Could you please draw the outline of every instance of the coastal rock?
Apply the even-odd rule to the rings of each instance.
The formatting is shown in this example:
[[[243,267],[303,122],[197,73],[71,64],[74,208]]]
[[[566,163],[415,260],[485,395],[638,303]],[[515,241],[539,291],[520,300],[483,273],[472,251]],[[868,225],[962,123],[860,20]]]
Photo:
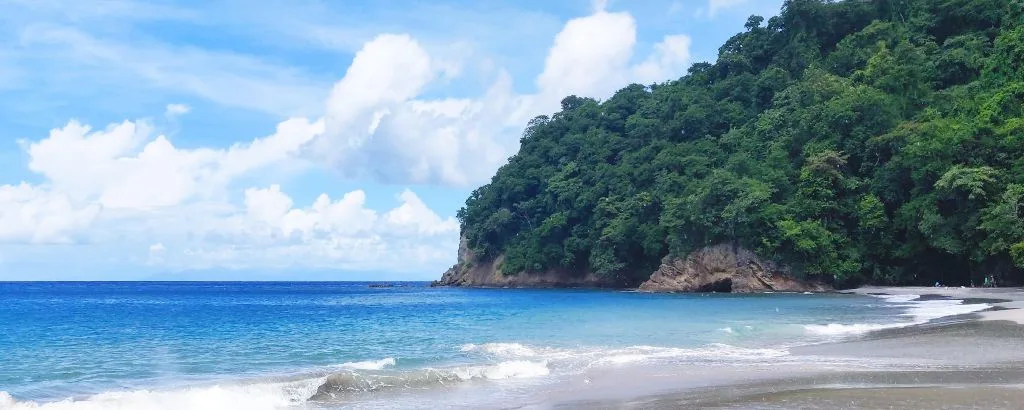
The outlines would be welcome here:
[[[786,269],[778,266],[771,262],[762,260],[749,250],[727,244],[721,244],[696,250],[684,258],[666,257],[659,268],[647,281],[640,285],[640,290],[655,292],[728,292],[743,293],[773,291],[806,291],[817,292],[829,290],[829,286],[822,283],[799,280],[788,273]]]
[[[592,273],[578,274],[556,270],[534,273],[527,273],[505,274],[500,270],[504,257],[500,255],[494,259],[486,260],[478,257],[468,246],[464,237],[460,241],[458,263],[447,270],[442,276],[440,280],[432,282],[431,286],[474,287],[527,288],[584,288],[615,287],[612,283],[600,278]]]

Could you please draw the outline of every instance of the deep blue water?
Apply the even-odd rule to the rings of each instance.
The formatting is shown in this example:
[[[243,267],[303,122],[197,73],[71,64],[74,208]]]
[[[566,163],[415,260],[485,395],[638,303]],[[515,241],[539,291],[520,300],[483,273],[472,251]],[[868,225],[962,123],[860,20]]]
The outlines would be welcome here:
[[[614,291],[465,289],[431,288],[424,283],[406,283],[404,287],[370,288],[367,283],[345,282],[313,283],[54,282],[50,283],[0,283],[0,392],[0,408],[72,398],[86,402],[101,392],[164,391],[231,381],[310,380],[341,372],[359,378],[394,377],[416,381],[415,387],[427,389],[435,376],[421,383],[423,369],[440,372],[439,381],[478,380],[483,384],[509,379],[545,379],[599,366],[659,360],[687,363],[705,360],[752,360],[784,353],[787,346],[814,342],[896,322],[908,322],[907,305],[864,296],[812,294],[725,295],[721,294],[672,295]],[[323,380],[318,380],[282,402],[285,406],[304,401]],[[354,382],[340,389],[360,390],[366,386]],[[345,400],[362,400],[357,393]]]

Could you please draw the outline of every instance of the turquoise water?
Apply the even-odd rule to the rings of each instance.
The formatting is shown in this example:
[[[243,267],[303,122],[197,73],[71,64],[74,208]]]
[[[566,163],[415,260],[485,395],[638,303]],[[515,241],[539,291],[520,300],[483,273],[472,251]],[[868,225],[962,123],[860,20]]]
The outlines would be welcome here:
[[[427,287],[425,283],[409,283],[400,287],[374,288],[365,283],[0,283],[0,392],[0,410],[38,406],[54,408],[262,408],[371,406],[392,394],[408,398],[457,385],[503,392],[504,384],[545,383],[588,371],[657,362],[663,365],[740,364],[784,357],[791,346],[854,336],[873,329],[902,325],[978,309],[952,301],[913,302],[909,299],[829,294],[785,294],[739,295],[717,294],[670,295],[612,291],[461,289]]]

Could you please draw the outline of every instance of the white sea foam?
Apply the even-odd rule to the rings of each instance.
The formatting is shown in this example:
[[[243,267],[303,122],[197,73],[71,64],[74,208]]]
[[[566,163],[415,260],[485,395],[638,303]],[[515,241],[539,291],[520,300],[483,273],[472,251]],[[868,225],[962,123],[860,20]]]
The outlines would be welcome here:
[[[912,294],[896,294],[894,295],[874,295],[875,297],[880,298],[888,302],[893,303],[904,303],[913,301],[921,296],[920,295]]]
[[[487,343],[482,345],[470,344],[461,345],[460,350],[464,352],[469,352],[478,351],[499,356],[511,357],[532,356],[538,354],[534,350],[518,343]]]
[[[927,301],[913,302],[913,304],[904,315],[912,317],[916,323],[923,323],[928,321],[945,317],[972,313],[990,308],[991,306],[983,303],[979,304],[963,304],[963,300],[931,300]]]
[[[516,360],[502,362],[495,365],[483,366],[471,366],[454,369],[454,372],[461,380],[482,379],[496,380],[519,378],[532,378],[550,375],[550,370],[546,361],[538,361]]]
[[[676,361],[681,360],[689,363],[696,362],[753,362],[785,356],[789,354],[788,350],[782,349],[756,348],[744,348],[718,343],[697,348],[676,348],[645,346],[635,346],[627,348],[610,350],[600,353],[593,365],[620,364],[661,360]]]
[[[833,323],[822,325],[814,324],[803,326],[807,333],[826,336],[857,335],[880,330],[905,327],[923,324],[936,319],[981,311],[992,307],[987,304],[963,304],[964,300],[948,299],[919,301],[920,295],[912,294],[901,294],[897,295],[872,295],[890,303],[895,306],[907,309],[899,317],[909,317],[910,320],[891,323],[869,324],[860,323],[850,324],[843,324]]]
[[[355,370],[377,370],[394,364],[394,359],[389,358],[376,361],[346,363],[335,367],[344,367],[346,371],[326,376],[287,382],[263,383],[227,383],[181,389],[155,390],[111,391],[82,398],[48,402],[18,401],[6,392],[0,391],[0,410],[89,410],[112,409],[163,410],[194,409],[199,410],[229,409],[276,410],[301,408],[315,396],[320,388],[329,384],[338,392],[371,391],[381,388],[400,388],[412,385],[428,387],[432,384],[444,384],[451,381],[525,379],[547,376],[552,372],[545,360],[511,360],[489,365],[480,365],[435,369],[421,369],[386,375],[359,373]]]
[[[908,324],[897,323],[895,324],[843,324],[831,323],[824,325],[805,325],[804,327],[807,332],[812,334],[828,336],[847,335],[861,334],[891,328],[895,328],[907,326]]]
[[[717,330],[726,333],[734,333],[734,330],[730,327],[724,327]]]
[[[292,408],[303,403],[311,396],[322,381],[318,378],[289,383],[266,383],[239,385],[217,385],[184,389],[161,391],[145,390],[105,392],[77,400],[68,399],[60,401],[41,403],[30,401],[16,401],[6,392],[0,392],[0,410],[99,410],[103,409],[168,410],[191,409],[200,410],[229,409],[274,410]]]
[[[357,370],[381,370],[387,367],[396,365],[396,359],[390,357],[374,361],[369,361],[349,362],[343,363],[334,367]]]
[[[634,346],[619,348],[583,348],[567,349],[531,347],[516,343],[490,343],[481,345],[462,345],[461,350],[469,352],[481,352],[499,358],[510,358],[540,361],[554,365],[561,369],[583,369],[597,366],[616,365],[658,360],[697,362],[721,362],[726,361],[745,362],[768,359],[788,355],[788,351],[783,349],[751,348],[743,348],[719,343],[693,348],[682,348],[647,346]]]

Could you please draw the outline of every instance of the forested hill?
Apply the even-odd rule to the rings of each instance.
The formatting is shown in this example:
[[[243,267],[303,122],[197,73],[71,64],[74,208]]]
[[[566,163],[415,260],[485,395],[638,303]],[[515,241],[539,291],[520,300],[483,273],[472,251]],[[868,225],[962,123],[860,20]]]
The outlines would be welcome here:
[[[501,272],[509,274],[558,270],[568,275],[591,272],[629,286],[648,278],[665,255],[682,255],[707,245],[730,242],[791,267],[795,273],[825,279],[843,287],[868,282],[890,284],[981,284],[983,277],[993,273],[1003,282],[1022,282],[1024,263],[1024,27],[1020,0],[789,0],[776,18],[749,17],[744,30],[720,47],[717,62],[695,64],[681,79],[651,86],[629,85],[604,102],[568,95],[557,113],[532,119],[522,137],[520,151],[484,186],[474,191],[458,215],[467,245],[481,259],[504,255]]]

